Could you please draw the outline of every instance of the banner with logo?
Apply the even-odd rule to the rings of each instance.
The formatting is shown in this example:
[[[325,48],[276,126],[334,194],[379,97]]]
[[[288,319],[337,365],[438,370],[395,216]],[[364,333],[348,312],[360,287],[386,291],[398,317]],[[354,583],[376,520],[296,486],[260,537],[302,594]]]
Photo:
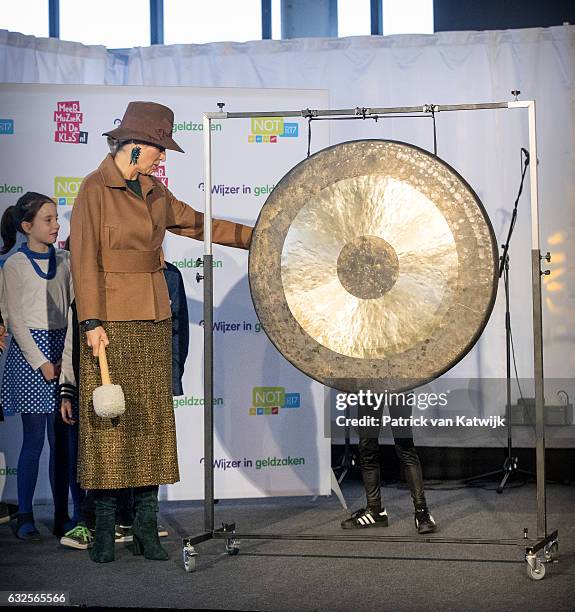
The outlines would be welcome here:
[[[266,338],[253,308],[247,284],[247,252],[214,245],[215,495],[219,498],[330,494],[330,440],[324,436],[323,417],[324,389],[288,363]],[[117,126],[129,101],[136,100],[156,101],[171,107],[175,113],[174,138],[186,153],[167,152],[166,162],[158,169],[157,176],[178,198],[203,211],[203,111],[218,111],[217,103],[224,102],[226,111],[271,111],[279,109],[328,108],[327,92],[318,90],[210,89],[176,87],[156,88],[88,86],[0,85],[0,213],[28,189],[53,196],[58,205],[61,228],[59,239],[60,247],[68,236],[70,215],[82,178],[97,167],[109,151],[102,133]],[[253,225],[264,202],[280,178],[307,155],[307,128],[305,119],[263,118],[212,121],[214,216]],[[183,383],[185,395],[173,398],[178,434],[180,482],[164,488],[162,496],[167,499],[203,499],[203,362],[202,263],[203,243],[167,233],[164,256],[181,271],[186,289],[190,328],[190,346]],[[16,470],[21,441],[21,423],[19,417],[9,417],[0,426],[0,500],[16,498]],[[35,499],[50,498],[45,451]],[[314,151],[329,145],[327,121],[314,126]]]

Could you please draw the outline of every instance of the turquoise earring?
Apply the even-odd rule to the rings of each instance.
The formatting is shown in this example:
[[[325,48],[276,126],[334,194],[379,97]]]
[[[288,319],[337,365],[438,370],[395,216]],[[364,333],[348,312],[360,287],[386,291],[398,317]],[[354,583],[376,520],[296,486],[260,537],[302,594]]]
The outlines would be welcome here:
[[[141,147],[137,146],[135,146],[131,151],[130,164],[132,165],[136,165],[138,160],[141,153]]]

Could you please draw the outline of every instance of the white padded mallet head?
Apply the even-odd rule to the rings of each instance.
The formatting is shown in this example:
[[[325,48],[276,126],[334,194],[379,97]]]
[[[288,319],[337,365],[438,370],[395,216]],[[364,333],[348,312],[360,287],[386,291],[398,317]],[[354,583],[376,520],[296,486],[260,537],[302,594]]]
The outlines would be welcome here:
[[[122,415],[125,411],[125,398],[121,385],[111,384],[111,383],[104,342],[101,342],[99,348],[99,363],[101,372],[102,384],[93,391],[93,406],[96,413],[99,417],[106,418],[115,418]]]
[[[95,412],[99,417],[106,418],[114,418],[122,415],[125,411],[125,397],[121,386],[114,384],[107,384],[96,388],[93,392],[93,404]]]

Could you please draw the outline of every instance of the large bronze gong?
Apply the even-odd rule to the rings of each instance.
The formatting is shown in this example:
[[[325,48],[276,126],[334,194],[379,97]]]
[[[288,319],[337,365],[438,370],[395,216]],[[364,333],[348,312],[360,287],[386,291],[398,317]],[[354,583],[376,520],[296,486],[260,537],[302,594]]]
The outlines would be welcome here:
[[[348,391],[369,388],[399,391],[414,388],[443,374],[465,356],[477,340],[489,318],[496,295],[498,254],[493,229],[479,198],[461,176],[445,162],[426,151],[406,143],[382,140],[357,140],[326,148],[297,165],[282,178],[263,206],[254,231],[249,260],[249,279],[253,302],[263,328],[277,349],[298,369],[326,385]]]

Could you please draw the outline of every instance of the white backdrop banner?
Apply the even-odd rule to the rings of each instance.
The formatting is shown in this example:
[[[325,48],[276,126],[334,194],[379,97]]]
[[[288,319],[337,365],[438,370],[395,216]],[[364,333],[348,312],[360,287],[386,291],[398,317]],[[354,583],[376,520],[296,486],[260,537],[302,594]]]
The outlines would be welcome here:
[[[308,379],[284,359],[267,339],[253,309],[247,281],[247,252],[214,245],[215,441],[215,496],[226,498],[330,494],[330,439],[324,437],[323,418],[324,387]],[[320,90],[277,90],[25,85],[1,85],[0,90],[1,126],[0,175],[0,213],[28,189],[53,196],[58,204],[61,226],[60,243],[68,237],[70,213],[82,178],[97,167],[108,151],[103,133],[118,124],[130,100],[152,100],[173,108],[175,114],[174,137],[187,154],[170,153],[157,173],[176,196],[203,211],[203,164],[202,113],[217,110],[216,102],[224,102],[228,111],[271,111],[279,109],[328,108],[328,93]],[[213,121],[213,215],[253,225],[262,206],[277,181],[307,154],[305,120],[280,119]],[[183,383],[185,395],[174,398],[178,435],[181,482],[164,488],[164,499],[203,499],[203,343],[202,284],[196,281],[203,243],[168,234],[164,246],[166,259],[181,269],[185,284],[190,324],[190,347]],[[0,427],[0,499],[16,498],[16,468],[21,440],[20,417],[9,417]],[[327,122],[314,128],[314,144],[318,149],[329,145]],[[47,478],[39,477],[36,499],[48,498]],[[40,474],[47,475],[46,452]]]

